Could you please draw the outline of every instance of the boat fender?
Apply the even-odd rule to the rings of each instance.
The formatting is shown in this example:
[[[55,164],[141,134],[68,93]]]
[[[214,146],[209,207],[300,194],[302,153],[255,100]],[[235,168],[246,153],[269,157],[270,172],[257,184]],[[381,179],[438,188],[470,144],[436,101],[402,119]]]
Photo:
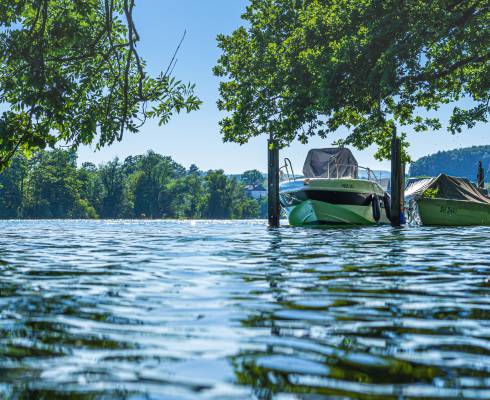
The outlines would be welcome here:
[[[383,195],[383,200],[386,216],[389,221],[391,221],[391,198],[389,194],[385,192],[384,197]]]
[[[380,205],[378,196],[375,194],[374,193],[371,197],[372,203],[372,207],[373,217],[376,222],[378,222],[380,219]]]

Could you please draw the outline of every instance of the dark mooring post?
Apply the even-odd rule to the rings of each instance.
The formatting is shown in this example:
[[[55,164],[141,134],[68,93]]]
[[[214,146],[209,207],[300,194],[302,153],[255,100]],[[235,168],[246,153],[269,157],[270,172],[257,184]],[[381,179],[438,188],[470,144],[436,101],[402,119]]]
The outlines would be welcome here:
[[[478,165],[478,169],[477,176],[478,187],[484,189],[485,184],[484,186],[485,175],[484,170],[482,165],[482,161],[480,160]]]
[[[391,149],[391,222],[392,226],[400,226],[401,224],[402,205],[403,197],[403,190],[402,186],[403,184],[402,169],[403,171],[401,156],[401,139],[397,137],[396,128],[394,128]]]
[[[268,215],[269,227],[275,228],[280,226],[280,213],[279,190],[279,151],[277,143],[273,139],[272,134],[268,142]]]

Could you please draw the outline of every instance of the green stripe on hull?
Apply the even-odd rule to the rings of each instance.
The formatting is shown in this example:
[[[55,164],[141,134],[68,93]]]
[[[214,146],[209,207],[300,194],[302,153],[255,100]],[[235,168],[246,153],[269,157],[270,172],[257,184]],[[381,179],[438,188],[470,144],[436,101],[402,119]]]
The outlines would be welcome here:
[[[459,200],[431,199],[419,199],[417,201],[419,214],[422,225],[457,226],[467,226],[490,225],[490,205],[485,204]]]
[[[373,217],[371,205],[367,206],[341,205],[336,205],[324,202],[313,200],[307,200],[287,210],[288,212],[289,223],[294,226],[333,224],[341,224],[364,225],[376,224]],[[380,223],[389,223],[385,215],[381,215]]]

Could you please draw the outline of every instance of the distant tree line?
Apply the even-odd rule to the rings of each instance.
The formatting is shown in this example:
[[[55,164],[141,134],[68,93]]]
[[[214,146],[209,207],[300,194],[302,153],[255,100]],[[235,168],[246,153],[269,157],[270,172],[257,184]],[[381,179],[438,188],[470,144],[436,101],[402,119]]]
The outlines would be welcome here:
[[[170,158],[151,151],[143,155],[129,156],[123,162],[117,158],[100,166],[87,162],[77,167],[77,153],[73,150],[56,149],[51,151],[41,151],[28,158],[19,154],[14,157],[10,166],[0,174],[0,218],[105,218],[109,219],[132,218],[224,219],[249,219],[263,216],[267,206],[262,199],[256,200],[248,196],[244,184],[257,184],[249,181],[260,179],[259,171],[248,171],[243,175],[242,182],[235,178],[229,177],[221,170],[202,172],[194,165],[187,169]]]
[[[486,172],[486,181],[490,178],[488,170],[490,166],[490,146],[475,146],[464,148],[447,151],[443,151],[427,156],[423,157],[410,165],[410,176],[436,176],[441,173],[445,173],[452,176],[465,177],[472,181],[476,181],[478,162],[482,161],[483,167]]]

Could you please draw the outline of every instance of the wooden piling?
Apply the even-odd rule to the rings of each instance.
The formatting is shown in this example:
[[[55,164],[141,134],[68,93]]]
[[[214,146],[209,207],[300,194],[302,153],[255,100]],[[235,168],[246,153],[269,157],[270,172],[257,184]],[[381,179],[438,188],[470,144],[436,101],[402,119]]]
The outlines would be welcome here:
[[[396,129],[394,127],[391,149],[391,225],[397,227],[401,225],[401,219],[403,199],[403,175],[402,177],[403,169],[401,155],[401,139],[397,138]]]
[[[402,162],[402,148],[401,139],[399,139],[400,143],[399,144],[400,154],[401,160],[400,158],[401,168],[400,191],[400,206],[401,214],[400,221],[401,225],[405,225],[406,223],[406,219],[407,215],[405,213],[405,199],[404,195],[406,184],[406,166],[405,162]]]
[[[279,189],[279,149],[277,144],[271,136],[268,142],[268,215],[269,227],[276,228],[280,226],[280,212]]]
[[[477,183],[479,188],[484,189],[485,185],[484,183],[485,179],[485,172],[482,165],[482,161],[480,159],[478,166],[477,179]]]

